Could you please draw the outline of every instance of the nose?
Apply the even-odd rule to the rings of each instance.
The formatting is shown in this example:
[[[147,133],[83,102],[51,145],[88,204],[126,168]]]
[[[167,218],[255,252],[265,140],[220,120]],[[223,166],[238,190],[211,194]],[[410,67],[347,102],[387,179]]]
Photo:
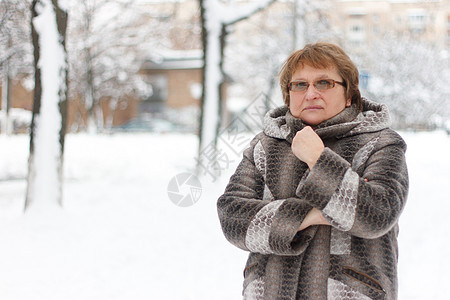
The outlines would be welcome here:
[[[313,100],[318,98],[320,94],[319,93],[316,88],[315,88],[313,84],[310,84],[306,91],[305,92],[305,99],[308,100]]]

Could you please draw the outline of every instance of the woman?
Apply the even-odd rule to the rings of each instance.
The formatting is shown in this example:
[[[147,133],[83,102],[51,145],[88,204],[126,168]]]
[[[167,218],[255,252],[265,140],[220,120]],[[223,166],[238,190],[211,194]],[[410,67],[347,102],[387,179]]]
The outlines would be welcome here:
[[[386,106],[361,98],[358,88],[358,71],[348,56],[336,44],[316,43],[295,52],[287,59],[280,73],[280,83],[286,105],[269,111],[265,118],[264,131],[256,136],[244,153],[243,159],[218,202],[218,212],[223,231],[227,239],[236,246],[250,252],[244,272],[244,299],[397,299],[397,246],[398,220],[406,201],[408,189],[408,177],[404,154],[407,147],[401,137],[389,128],[389,118]]]

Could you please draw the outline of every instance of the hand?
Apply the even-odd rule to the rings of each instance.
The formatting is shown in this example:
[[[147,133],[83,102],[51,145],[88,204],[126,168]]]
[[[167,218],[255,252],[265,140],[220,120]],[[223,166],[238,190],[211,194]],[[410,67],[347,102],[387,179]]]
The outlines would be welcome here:
[[[325,148],[323,143],[321,139],[314,131],[311,127],[308,126],[297,132],[292,142],[291,148],[294,155],[302,161],[308,164],[309,169],[312,169]]]
[[[321,211],[315,208],[312,208],[307,214],[304,219],[298,230],[299,231],[303,230],[310,226],[315,225],[330,225],[323,215],[322,215]]]

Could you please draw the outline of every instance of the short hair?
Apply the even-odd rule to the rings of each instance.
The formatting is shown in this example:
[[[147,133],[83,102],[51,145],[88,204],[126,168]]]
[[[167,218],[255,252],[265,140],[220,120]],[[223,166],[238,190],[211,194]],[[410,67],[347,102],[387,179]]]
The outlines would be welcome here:
[[[298,68],[307,65],[318,69],[336,67],[339,74],[343,79],[346,89],[346,99],[350,98],[352,104],[356,104],[359,109],[362,110],[362,103],[361,96],[358,85],[359,85],[359,73],[357,68],[346,53],[337,45],[329,43],[319,42],[320,43],[308,44],[303,48],[292,53],[283,64],[279,74],[280,80],[280,86],[282,91],[283,99],[286,105],[289,106],[290,98],[288,85],[293,75]]]

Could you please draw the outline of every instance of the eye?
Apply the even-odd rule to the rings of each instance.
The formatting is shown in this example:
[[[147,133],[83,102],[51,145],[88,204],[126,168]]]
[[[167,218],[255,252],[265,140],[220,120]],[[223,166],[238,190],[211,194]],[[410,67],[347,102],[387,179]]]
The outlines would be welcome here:
[[[293,82],[293,86],[296,88],[300,88],[301,89],[306,88],[308,84],[307,82],[300,81],[298,82]]]
[[[323,90],[331,88],[333,85],[332,81],[331,80],[323,79],[315,82],[315,87],[320,90]]]

